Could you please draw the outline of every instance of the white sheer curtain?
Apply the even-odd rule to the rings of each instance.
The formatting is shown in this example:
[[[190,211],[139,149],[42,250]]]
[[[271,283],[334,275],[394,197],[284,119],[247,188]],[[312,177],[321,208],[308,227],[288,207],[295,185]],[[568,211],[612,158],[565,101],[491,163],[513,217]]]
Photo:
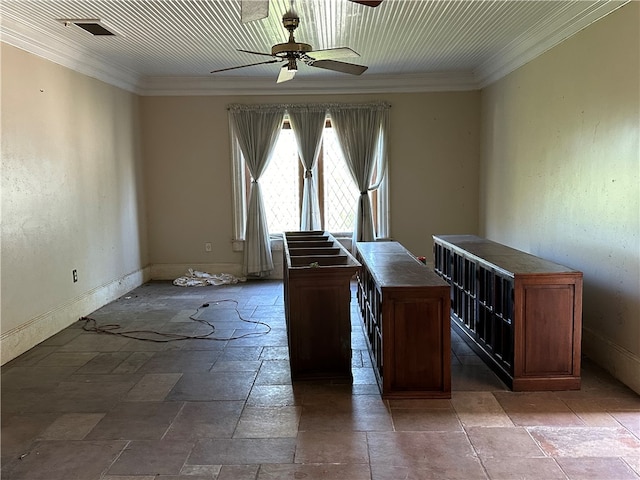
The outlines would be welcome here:
[[[368,192],[378,188],[386,171],[386,140],[389,104],[371,104],[340,106],[333,106],[329,108],[333,128],[334,128],[350,172],[360,192],[356,213],[356,218],[353,234],[353,244],[358,241],[374,241],[376,237],[370,200]],[[373,172],[377,172],[377,182],[372,186]]]
[[[308,106],[292,107],[288,109],[289,119],[297,141],[299,154],[305,170],[303,190],[302,212],[300,222],[300,231],[321,229],[320,211],[317,190],[317,180],[313,177],[312,172],[316,165],[321,146],[322,136],[326,120],[326,107],[310,105]]]
[[[260,190],[259,179],[267,166],[282,127],[285,111],[285,107],[255,108],[244,108],[240,106],[229,107],[229,113],[236,136],[245,161],[252,177],[247,216],[245,235],[243,270],[245,276],[263,277],[269,275],[274,268],[271,252],[269,234],[266,215]]]

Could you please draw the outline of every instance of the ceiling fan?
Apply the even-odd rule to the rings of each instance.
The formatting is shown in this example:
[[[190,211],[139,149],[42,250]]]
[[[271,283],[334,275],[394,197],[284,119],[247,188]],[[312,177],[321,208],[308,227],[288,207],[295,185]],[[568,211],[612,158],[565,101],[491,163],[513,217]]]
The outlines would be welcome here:
[[[241,0],[241,22],[244,23],[257,20],[268,17],[269,11],[269,0]],[[348,0],[354,3],[360,4],[371,7],[376,7],[384,0]]]
[[[216,73],[258,65],[282,62],[283,64],[277,79],[277,84],[293,79],[297,71],[297,63],[298,59],[309,66],[355,75],[361,75],[369,67],[333,60],[337,58],[360,56],[355,51],[347,47],[343,47],[321,50],[314,50],[310,44],[295,42],[294,33],[301,19],[291,10],[283,16],[282,23],[289,33],[289,38],[287,42],[273,45],[270,53],[265,53],[239,49],[237,51],[258,55],[272,57],[271,60],[215,70],[210,73]]]

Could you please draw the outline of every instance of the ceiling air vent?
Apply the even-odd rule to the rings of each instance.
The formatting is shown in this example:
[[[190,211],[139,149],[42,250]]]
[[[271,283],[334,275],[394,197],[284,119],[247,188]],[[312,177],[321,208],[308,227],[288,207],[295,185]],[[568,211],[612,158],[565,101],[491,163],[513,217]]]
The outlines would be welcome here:
[[[115,36],[116,34],[111,28],[107,27],[104,23],[97,19],[60,19],[59,21],[66,26],[70,26],[74,25],[94,36]]]

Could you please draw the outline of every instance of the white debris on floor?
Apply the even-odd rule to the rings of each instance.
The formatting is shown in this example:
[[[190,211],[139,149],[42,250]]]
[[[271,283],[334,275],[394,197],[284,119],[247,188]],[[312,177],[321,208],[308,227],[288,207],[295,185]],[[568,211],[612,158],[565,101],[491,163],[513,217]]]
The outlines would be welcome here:
[[[188,287],[192,287],[229,284],[234,284],[239,282],[243,282],[247,279],[236,277],[233,275],[225,273],[215,274],[211,274],[191,269],[188,269],[188,271],[184,276],[177,278],[173,281],[173,285]]]

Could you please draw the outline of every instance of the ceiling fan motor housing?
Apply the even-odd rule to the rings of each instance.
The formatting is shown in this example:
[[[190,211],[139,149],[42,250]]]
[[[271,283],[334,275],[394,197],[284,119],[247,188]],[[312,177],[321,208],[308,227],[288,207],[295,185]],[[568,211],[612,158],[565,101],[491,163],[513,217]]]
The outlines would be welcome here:
[[[294,12],[286,12],[282,19],[283,26],[288,30],[289,34],[288,42],[274,45],[271,52],[273,56],[282,56],[285,58],[300,58],[300,56],[313,50],[311,45],[304,43],[295,42],[294,33],[295,29],[299,26],[299,18]]]
[[[293,54],[298,53],[301,55],[312,51],[311,45],[305,43],[291,42],[277,44],[272,47],[271,53],[274,57],[280,54],[287,54],[291,53]]]

